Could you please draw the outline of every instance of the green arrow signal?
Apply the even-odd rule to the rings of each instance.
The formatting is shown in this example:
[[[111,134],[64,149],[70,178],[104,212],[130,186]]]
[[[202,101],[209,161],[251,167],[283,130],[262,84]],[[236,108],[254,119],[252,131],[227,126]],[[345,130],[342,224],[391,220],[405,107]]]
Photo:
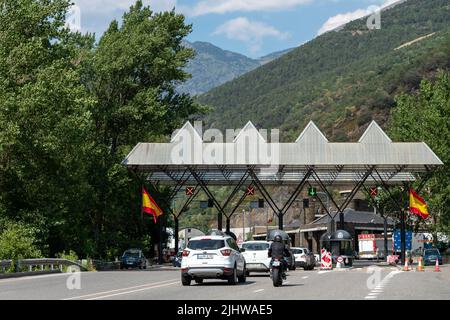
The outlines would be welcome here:
[[[312,197],[313,197],[317,196],[317,192],[316,188],[312,187],[308,189],[308,195]]]

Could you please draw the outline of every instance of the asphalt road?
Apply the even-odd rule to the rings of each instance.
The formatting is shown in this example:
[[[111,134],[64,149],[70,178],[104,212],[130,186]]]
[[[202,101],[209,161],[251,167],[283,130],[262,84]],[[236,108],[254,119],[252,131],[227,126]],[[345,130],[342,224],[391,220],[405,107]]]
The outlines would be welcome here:
[[[193,283],[188,287],[182,287],[180,280],[180,270],[169,268],[154,270],[147,270],[99,272],[87,272],[79,274],[58,274],[18,278],[0,279],[0,300],[17,299],[48,299],[55,300],[64,299],[79,300],[127,299],[140,300],[267,300],[277,299],[295,300],[316,299],[367,300],[399,299],[436,300],[450,300],[450,265],[441,266],[441,272],[433,272],[434,267],[427,267],[426,272],[404,272],[394,267],[387,266],[376,269],[367,266],[350,269],[327,271],[314,270],[310,271],[298,270],[289,272],[287,280],[282,287],[274,288],[268,275],[257,275],[248,277],[246,283],[231,287],[225,281],[207,280],[201,285]],[[67,283],[74,289],[68,289]],[[76,288],[79,283],[80,289]]]

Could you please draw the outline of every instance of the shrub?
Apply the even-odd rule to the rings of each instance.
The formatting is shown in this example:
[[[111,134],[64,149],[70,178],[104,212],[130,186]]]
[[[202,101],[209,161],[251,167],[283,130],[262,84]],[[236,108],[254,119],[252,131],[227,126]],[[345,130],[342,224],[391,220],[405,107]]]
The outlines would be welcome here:
[[[40,250],[36,246],[35,230],[32,228],[21,223],[5,222],[0,227],[0,260],[7,260],[11,259],[15,262],[20,259],[34,258],[38,258],[42,257]]]

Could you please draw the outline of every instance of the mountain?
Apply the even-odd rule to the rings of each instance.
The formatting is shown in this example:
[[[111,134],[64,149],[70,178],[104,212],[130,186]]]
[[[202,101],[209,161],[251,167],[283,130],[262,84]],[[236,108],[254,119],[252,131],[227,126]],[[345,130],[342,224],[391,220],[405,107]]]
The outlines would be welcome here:
[[[263,65],[272,61],[286,54],[294,49],[295,48],[290,48],[284,50],[275,52],[259,58],[260,59],[257,59],[260,64]]]
[[[270,54],[259,59],[252,59],[240,54],[222,49],[207,42],[192,42],[194,43],[185,42],[185,45],[195,50],[196,55],[189,63],[185,70],[193,77],[178,87],[178,91],[189,93],[193,95],[204,93],[211,89],[236,78],[260,66],[281,56],[286,53],[291,49],[281,51]]]
[[[221,86],[217,87],[198,97],[200,103],[212,106],[213,112],[204,119],[208,126],[221,129],[242,127],[249,119],[262,128],[280,128],[283,140],[294,141],[309,120],[314,120],[330,139],[336,141],[356,141],[373,118],[382,125],[387,122],[391,108],[395,105],[394,97],[400,93],[415,90],[422,79],[432,77],[438,69],[450,70],[450,0],[409,0],[381,12],[381,30],[368,30],[365,18],[351,22],[337,31],[328,32],[289,52],[281,57]]]

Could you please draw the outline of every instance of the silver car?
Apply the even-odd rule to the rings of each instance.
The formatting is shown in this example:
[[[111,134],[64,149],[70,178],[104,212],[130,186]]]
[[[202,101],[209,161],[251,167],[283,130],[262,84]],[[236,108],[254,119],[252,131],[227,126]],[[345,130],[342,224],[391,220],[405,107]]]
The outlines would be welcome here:
[[[235,241],[231,236],[225,235],[209,235],[207,236],[201,236],[190,239],[186,249],[182,252],[181,271],[181,281],[184,286],[190,286],[192,279],[198,284],[202,284],[204,279],[218,279],[227,280],[229,284],[234,285],[239,282],[242,283],[246,281],[246,264],[245,259]]]

